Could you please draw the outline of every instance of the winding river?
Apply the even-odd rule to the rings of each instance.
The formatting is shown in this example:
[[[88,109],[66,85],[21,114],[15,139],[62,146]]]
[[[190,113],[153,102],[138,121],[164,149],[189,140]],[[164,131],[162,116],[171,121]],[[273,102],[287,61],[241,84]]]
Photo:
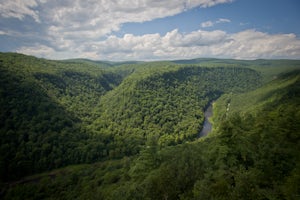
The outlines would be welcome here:
[[[212,115],[213,113],[212,104],[211,102],[206,110],[205,109],[204,115],[205,119],[204,120],[203,127],[199,134],[199,138],[200,137],[206,136],[210,131],[211,133],[212,128],[212,124],[210,123],[209,119]]]

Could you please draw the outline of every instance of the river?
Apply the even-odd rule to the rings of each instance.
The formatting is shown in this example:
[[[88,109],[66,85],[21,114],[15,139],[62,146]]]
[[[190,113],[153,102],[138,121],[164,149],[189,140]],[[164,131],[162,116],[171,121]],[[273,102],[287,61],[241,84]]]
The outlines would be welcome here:
[[[208,107],[205,111],[204,113],[204,117],[205,117],[202,130],[200,131],[199,136],[200,137],[206,136],[210,131],[211,133],[212,128],[212,124],[210,123],[209,118],[212,116],[213,112],[212,103],[210,103]]]

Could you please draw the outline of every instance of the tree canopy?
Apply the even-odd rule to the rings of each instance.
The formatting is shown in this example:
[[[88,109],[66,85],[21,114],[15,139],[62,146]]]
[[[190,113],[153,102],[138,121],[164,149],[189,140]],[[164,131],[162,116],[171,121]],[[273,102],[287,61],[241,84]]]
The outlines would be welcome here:
[[[299,183],[299,123],[300,119],[299,104],[299,69],[300,63],[295,61],[267,61],[249,61],[219,60],[214,59],[167,62],[117,63],[97,62],[85,60],[51,61],[13,53],[0,53],[0,176],[2,188],[0,196],[7,199],[44,199],[48,198],[75,199],[296,199],[300,192],[295,184]],[[198,138],[204,118],[204,109],[214,100],[213,132],[204,138]],[[287,68],[278,68],[283,62]]]

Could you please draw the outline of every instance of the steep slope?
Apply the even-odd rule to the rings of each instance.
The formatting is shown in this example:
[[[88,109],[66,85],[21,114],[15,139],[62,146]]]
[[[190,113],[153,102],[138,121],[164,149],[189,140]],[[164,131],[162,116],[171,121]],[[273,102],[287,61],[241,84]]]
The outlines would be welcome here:
[[[125,157],[119,160],[109,161],[87,165],[75,166],[28,178],[19,183],[14,183],[5,193],[5,199],[11,199],[20,197],[27,198],[100,199],[231,199],[297,199],[300,193],[298,186],[300,182],[300,158],[299,153],[300,141],[299,126],[300,114],[299,110],[300,90],[300,71],[291,73],[280,76],[270,83],[254,91],[243,94],[232,95],[232,102],[236,99],[241,99],[232,105],[237,106],[236,112],[230,114],[226,117],[217,122],[218,128],[213,134],[194,142],[169,147],[161,149],[155,139],[149,140],[146,147],[135,157]],[[247,108],[242,105],[250,98],[254,98],[259,106],[247,102]],[[221,103],[222,99],[217,101],[216,105]],[[271,95],[265,95],[267,90]],[[255,111],[250,107],[256,106]]]
[[[206,176],[209,181],[200,180],[195,184],[194,193],[198,198],[212,197],[216,199],[230,198],[231,199],[297,199],[300,192],[297,186],[300,181],[300,158],[299,154],[300,136],[299,128],[300,114],[300,71],[299,70],[278,76],[278,78],[265,86],[249,93],[231,96],[230,110],[222,112],[227,115],[219,121],[215,121],[217,128],[214,134],[209,138],[214,140],[211,145],[215,145],[215,148],[210,147],[211,156],[215,153],[219,154],[211,163],[215,168],[211,174]],[[222,99],[215,103],[218,105]],[[218,193],[214,193],[217,189]]]
[[[300,86],[300,71],[295,71],[278,77],[271,83],[256,90],[245,94],[232,95],[232,99],[240,99],[231,105],[240,108],[214,124],[218,127],[213,134],[194,143],[166,149],[160,151],[153,146],[148,150],[144,151],[131,168],[131,185],[122,187],[116,192],[130,199],[136,197],[144,199],[223,199],[297,199],[300,192],[299,188],[300,162],[299,150],[300,140],[299,124],[300,118]],[[257,99],[255,105],[247,101],[253,98]],[[266,96],[266,90],[272,93]],[[253,113],[253,105],[256,109]],[[257,102],[260,106],[256,107]]]
[[[299,88],[298,76],[299,74],[299,70],[300,69],[277,75],[274,79],[263,87],[258,90],[255,90],[248,93],[240,94],[227,94],[218,99],[213,110],[216,114],[213,120],[217,122],[233,114],[238,113],[242,115],[245,113],[250,113],[255,115],[263,109],[273,102],[278,104],[285,103],[291,98],[297,97],[297,88]],[[297,106],[295,104],[295,109]]]
[[[63,107],[52,101],[35,82],[27,81],[25,76],[18,76],[6,70],[1,67],[0,79],[1,87],[1,99],[0,106],[1,110],[0,119],[1,151],[0,149],[1,161],[1,179],[10,179],[38,171],[61,166],[61,163],[70,163],[67,158],[67,154],[71,154],[70,150],[75,147],[72,145],[64,153],[62,150],[64,145],[72,144],[81,135],[81,131],[76,126],[78,119],[66,112]]]
[[[113,68],[98,66],[102,63],[78,60],[64,61],[51,61],[18,54],[2,53],[0,58],[1,64],[1,156],[1,179],[7,180],[38,172],[76,163],[88,163],[102,160],[108,158],[120,158],[124,156],[136,155],[150,138],[156,138],[161,148],[170,145],[178,144],[195,139],[200,131],[203,120],[203,111],[208,102],[227,92],[240,92],[255,88],[260,84],[260,75],[254,70],[236,67],[217,67],[211,68],[195,66],[185,66],[175,65],[169,62],[160,62],[122,65]]]
[[[49,61],[32,57],[16,54],[0,54],[0,106],[1,110],[0,117],[0,137],[1,135],[0,162],[1,180],[6,180],[18,178],[25,175],[68,165],[73,163],[92,162],[97,160],[101,160],[102,156],[98,152],[92,151],[88,152],[91,148],[96,146],[91,141],[97,140],[86,131],[86,124],[91,119],[90,114],[93,109],[99,102],[99,98],[121,82],[123,76],[109,71],[105,72],[97,67],[84,66],[56,61]],[[100,142],[105,139],[97,137],[99,141],[98,146],[104,144]]]
[[[152,137],[156,137],[161,147],[181,143],[185,141],[190,141],[196,137],[201,129],[201,125],[203,121],[203,111],[209,102],[219,97],[221,94],[229,92],[237,93],[253,89],[260,85],[260,76],[256,71],[249,69],[233,67],[218,67],[214,68],[198,67],[179,67],[174,66],[167,71],[160,71],[159,67],[155,72],[150,72],[142,77],[137,77],[138,71],[134,73],[121,84],[102,98],[102,103],[96,113],[100,113],[97,120],[91,125],[91,129],[96,131],[99,134],[112,134],[116,140],[118,146],[125,145],[123,150],[129,151],[134,148],[144,144],[146,140]],[[119,149],[120,157],[131,154]],[[130,146],[130,141],[126,142],[129,137],[135,143]],[[143,72],[148,73],[145,69]],[[136,151],[137,149],[131,150]]]
[[[1,186],[0,198],[12,199],[25,198],[41,199],[49,197],[67,199],[244,199],[295,199],[300,192],[296,186],[299,182],[299,79],[299,70],[279,75],[279,72],[288,71],[299,66],[299,61],[242,61],[211,59],[190,61],[189,65],[169,62],[129,63],[112,67],[102,63],[83,60],[61,61],[51,61],[18,54],[0,53],[0,182]],[[205,138],[197,139],[203,120],[203,111],[209,102],[215,100],[214,132]],[[24,178],[24,176],[53,169],[57,170]],[[274,80],[261,87],[267,80]],[[86,165],[68,166],[82,163]],[[280,68],[281,64],[287,68]]]

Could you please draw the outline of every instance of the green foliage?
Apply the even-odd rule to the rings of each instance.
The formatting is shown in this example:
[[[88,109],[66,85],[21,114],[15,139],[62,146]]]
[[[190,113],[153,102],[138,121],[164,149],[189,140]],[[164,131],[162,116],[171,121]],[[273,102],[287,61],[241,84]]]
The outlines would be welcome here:
[[[283,64],[293,67],[298,66],[298,61],[241,61],[210,59],[186,61],[138,63],[113,64],[82,60],[52,61],[15,54],[4,54],[0,53],[0,162],[1,182],[0,199],[183,199],[297,199],[299,195],[300,159],[299,154],[300,140],[299,129],[300,75],[298,70],[280,75],[268,70]],[[214,131],[204,138],[197,139],[203,120],[203,110],[214,99]],[[277,77],[269,83],[261,86],[262,81],[270,80],[275,73]],[[266,68],[258,70],[258,66]]]
[[[1,172],[0,174],[1,180],[8,180],[18,178],[30,174],[63,166],[75,163],[90,162],[100,160],[106,156],[105,150],[108,144],[107,140],[107,136],[92,136],[86,129],[86,124],[91,118],[89,116],[92,111],[93,107],[99,103],[99,98],[108,91],[120,83],[122,79],[122,75],[111,72],[104,72],[100,70],[95,74],[95,69],[90,67],[88,72],[77,71],[75,65],[73,70],[70,64],[63,64],[58,62],[42,60],[31,57],[13,54],[1,54],[0,71],[0,83],[1,87],[0,92],[1,97],[0,106],[1,110],[0,117],[0,124],[1,146],[0,151],[1,157]]]
[[[240,68],[220,68],[188,67],[179,67],[167,71],[151,73],[141,79],[134,76],[134,82],[132,77],[128,77],[120,86],[103,97],[102,105],[98,109],[96,113],[101,113],[91,126],[92,130],[98,130],[100,134],[108,131],[120,137],[128,137],[128,135],[134,135],[138,138],[158,135],[158,142],[161,147],[178,144],[191,140],[198,136],[203,120],[203,110],[209,102],[215,99],[225,92],[240,92],[258,87],[260,78],[259,74],[253,70]],[[145,139],[143,139],[141,144],[144,144]]]

